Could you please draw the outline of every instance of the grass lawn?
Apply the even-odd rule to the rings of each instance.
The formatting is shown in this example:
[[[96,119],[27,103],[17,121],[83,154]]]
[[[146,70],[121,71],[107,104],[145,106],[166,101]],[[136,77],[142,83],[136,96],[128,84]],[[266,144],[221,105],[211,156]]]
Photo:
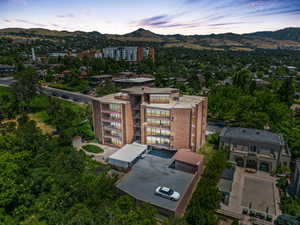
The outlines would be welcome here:
[[[82,147],[82,149],[88,152],[93,153],[101,153],[105,151],[101,148],[97,146],[93,145],[86,145]]]

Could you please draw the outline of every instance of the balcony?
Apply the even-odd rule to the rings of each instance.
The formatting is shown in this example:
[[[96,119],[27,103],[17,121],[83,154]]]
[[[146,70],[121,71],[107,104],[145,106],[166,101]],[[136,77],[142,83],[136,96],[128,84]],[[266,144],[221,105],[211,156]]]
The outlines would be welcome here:
[[[171,134],[167,134],[155,133],[150,133],[146,132],[146,135],[149,136],[156,137],[160,137],[170,139],[171,138]]]
[[[170,128],[170,124],[161,124],[147,123],[146,127],[147,125],[147,127],[156,128],[168,128],[169,129]]]
[[[108,117],[103,117],[101,118],[103,122],[121,122],[121,119],[120,118]]]
[[[120,111],[114,111],[107,109],[102,109],[101,113],[102,111],[102,114],[119,114],[122,112]]]
[[[159,119],[167,120],[171,120],[171,116],[164,115],[158,114],[146,114],[147,119],[148,118]]]
[[[103,129],[105,130],[112,131],[110,130],[118,131],[122,131],[122,128],[121,127],[117,127],[109,125],[107,125],[103,124]]]
[[[120,140],[122,140],[122,136],[116,135],[114,134],[104,133],[104,138],[116,138]]]

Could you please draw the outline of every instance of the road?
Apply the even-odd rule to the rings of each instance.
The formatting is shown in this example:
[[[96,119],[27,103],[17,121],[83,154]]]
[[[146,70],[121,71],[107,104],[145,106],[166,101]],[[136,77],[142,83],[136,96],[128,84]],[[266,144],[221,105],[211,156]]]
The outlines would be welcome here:
[[[79,103],[90,104],[92,100],[94,97],[77,92],[72,92],[64,90],[53,88],[46,86],[41,86],[41,92],[47,95],[52,95],[50,96],[58,97],[74,101]],[[13,78],[11,77],[7,77],[3,78],[0,78],[0,85],[3,86],[7,86],[7,87],[11,86],[13,82]]]

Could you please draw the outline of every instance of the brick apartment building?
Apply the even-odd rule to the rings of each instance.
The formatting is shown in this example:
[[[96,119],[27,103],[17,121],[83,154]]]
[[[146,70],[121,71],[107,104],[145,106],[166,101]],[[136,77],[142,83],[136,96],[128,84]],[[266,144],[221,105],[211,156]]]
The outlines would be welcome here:
[[[100,143],[117,147],[121,147],[134,141],[156,147],[171,150],[186,149],[195,151],[201,147],[205,141],[205,133],[207,122],[207,98],[196,96],[189,96],[180,94],[178,89],[170,88],[132,87],[131,88],[123,89],[122,92],[101,97],[95,98],[92,103],[94,128],[95,134]]]
[[[155,52],[154,48],[150,47],[143,47],[129,46],[127,47],[108,47],[103,49],[103,57],[106,58],[111,58],[118,61],[122,60],[130,62],[137,62],[141,61],[145,59],[150,59],[154,60],[155,58]]]

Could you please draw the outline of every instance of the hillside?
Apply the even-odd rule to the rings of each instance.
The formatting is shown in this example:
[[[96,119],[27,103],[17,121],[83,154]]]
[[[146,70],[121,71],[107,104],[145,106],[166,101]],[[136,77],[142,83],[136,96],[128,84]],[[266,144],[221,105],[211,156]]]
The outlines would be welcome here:
[[[165,35],[157,34],[141,28],[125,35],[103,34],[95,31],[93,32],[89,32],[75,31],[75,32],[51,30],[39,28],[30,29],[14,28],[7,28],[5,29],[0,29],[0,37],[3,37],[15,39],[29,39],[33,40],[40,39],[55,39],[57,38],[64,39],[69,42],[74,41],[82,41],[83,39],[88,42],[95,42],[96,39],[99,42],[105,42],[105,44],[116,45],[125,44],[144,45],[145,43],[157,47],[179,47],[196,49],[219,50],[224,50],[228,49],[237,51],[246,51],[258,49],[285,49],[300,50],[300,28],[288,28],[276,31],[267,31],[244,34],[241,35],[232,33],[204,35],[182,35],[178,34],[174,35]]]

